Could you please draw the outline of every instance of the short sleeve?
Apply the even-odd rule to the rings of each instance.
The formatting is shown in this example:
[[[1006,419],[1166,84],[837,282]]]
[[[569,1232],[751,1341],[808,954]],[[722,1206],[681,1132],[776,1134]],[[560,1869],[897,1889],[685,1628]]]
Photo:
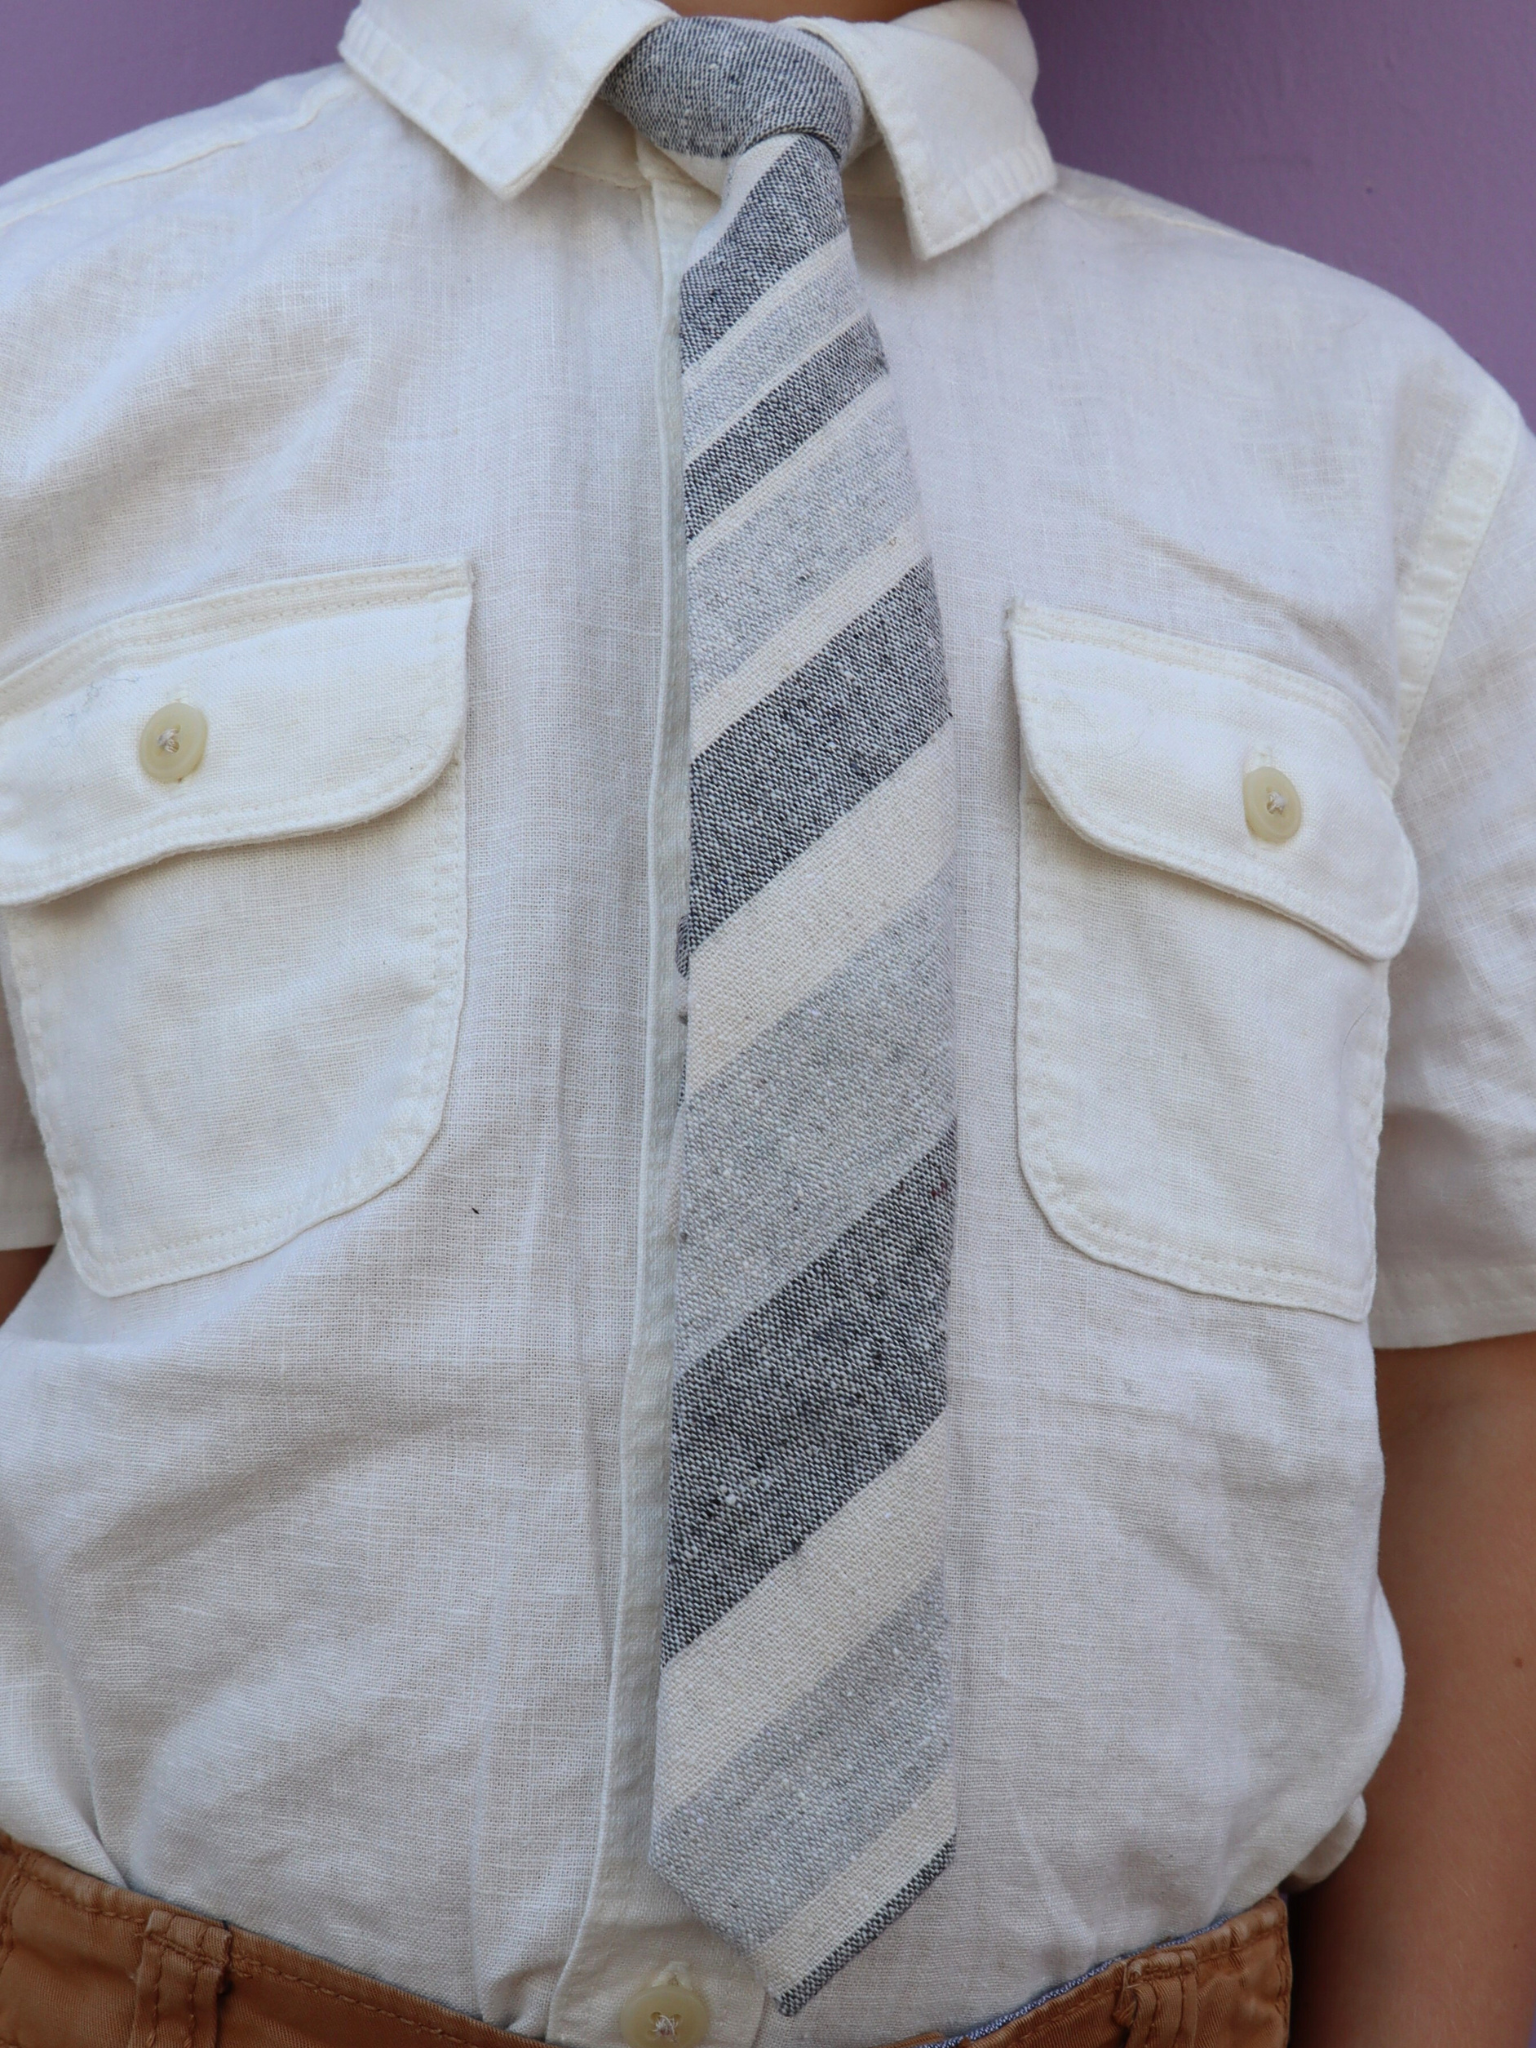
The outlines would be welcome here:
[[[1404,758],[1397,802],[1420,866],[1421,908],[1408,944],[1394,966],[1384,1125],[1378,1180],[1379,1278],[1371,1332],[1379,1347],[1427,1346],[1536,1329],[1536,441],[1521,427],[1508,476],[1479,540]]]
[[[60,1219],[51,1176],[24,1085],[5,1009],[0,1005],[0,1251],[55,1244],[60,1235]]]

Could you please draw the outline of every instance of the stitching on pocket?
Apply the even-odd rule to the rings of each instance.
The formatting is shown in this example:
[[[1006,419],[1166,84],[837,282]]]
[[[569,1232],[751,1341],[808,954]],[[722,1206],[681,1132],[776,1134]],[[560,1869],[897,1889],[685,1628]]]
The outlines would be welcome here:
[[[440,730],[400,760],[341,791],[329,791],[323,807],[303,796],[275,805],[270,798],[244,803],[198,796],[92,848],[85,858],[68,846],[55,859],[34,864],[23,894],[9,897],[12,904],[44,902],[137,867],[179,854],[327,830],[335,830],[387,812],[419,793],[446,764]],[[457,623],[442,611],[431,618],[420,666],[437,679],[447,663],[460,670]],[[372,607],[352,605],[325,606],[326,613],[350,617],[362,609],[397,608],[393,599]],[[249,636],[231,632],[218,636],[227,645]],[[314,617],[315,613],[299,613],[298,623]],[[462,695],[456,732],[462,728]],[[296,622],[286,613],[280,623]],[[447,593],[457,599],[463,590]]]
[[[1124,657],[1131,671],[1148,663],[1175,676],[1192,671],[1254,697],[1219,708],[1175,688],[1170,706],[1173,717],[1210,729],[1212,737],[1229,746],[1246,734],[1245,748],[1264,727],[1268,698],[1325,721],[1323,734],[1303,726],[1288,737],[1303,755],[1323,749],[1337,757],[1339,739],[1354,743],[1372,779],[1375,798],[1355,820],[1364,823],[1367,812],[1390,814],[1393,762],[1363,715],[1341,692],[1252,656],[1232,655],[1129,626],[1016,605],[1010,616],[1010,646],[1023,749],[1034,787],[1082,839],[1120,857],[1169,869],[1219,890],[1281,911],[1366,959],[1393,958],[1403,943],[1417,902],[1417,871],[1401,825],[1392,818],[1393,900],[1383,909],[1354,897],[1355,915],[1346,915],[1337,875],[1323,881],[1295,857],[1236,834],[1252,861],[1246,863],[1228,834],[1169,833],[1153,818],[1093,801],[1091,761],[1085,769],[1080,733],[1061,746],[1060,709],[1073,693],[1051,666],[1051,655],[1099,651]],[[1115,688],[1111,664],[1104,687],[1152,719],[1159,706],[1154,689]]]
[[[397,1104],[389,1125],[392,1139],[381,1155],[351,1169],[314,1191],[303,1207],[302,1219],[288,1227],[289,1211],[277,1203],[256,1220],[176,1239],[182,1258],[168,1260],[164,1251],[120,1261],[98,1262],[74,1226],[79,1185],[76,1175],[55,1169],[55,1180],[72,1256],[86,1283],[104,1293],[130,1292],[213,1271],[278,1248],[299,1232],[374,1197],[399,1180],[419,1159],[439,1127],[451,1074],[462,1002],[465,937],[464,902],[464,794],[462,765],[456,757],[439,782],[415,801],[433,807],[437,829],[426,864],[431,874],[430,917],[436,936],[432,971],[438,988],[422,1024],[421,1039],[436,1055],[410,1104]],[[47,1058],[33,1012],[40,977],[27,981],[13,929],[12,948],[36,1079],[40,1123],[43,1119],[49,1083],[63,1078]]]
[[[111,668],[175,651],[194,651],[240,638],[264,625],[301,622],[470,594],[473,586],[467,563],[463,561],[344,571],[274,580],[119,617],[99,624],[0,677],[0,716],[32,706],[32,689],[46,696],[56,675],[88,681]],[[6,701],[14,690],[18,701]]]
[[[310,1192],[298,1220],[288,1227],[289,1209],[277,1202],[258,1218],[176,1239],[174,1259],[162,1247],[152,1254],[102,1262],[93,1255],[81,1214],[91,1206],[77,1174],[63,1164],[62,1134],[52,1108],[55,1094],[65,1092],[66,1079],[53,1059],[37,1017],[45,973],[26,926],[29,918],[48,915],[48,905],[27,907],[11,920],[11,948],[38,1108],[72,1256],[83,1278],[100,1293],[118,1294],[211,1272],[277,1248],[302,1230],[370,1199],[402,1177],[420,1158],[440,1124],[452,1070],[464,984],[464,796],[462,763],[455,755],[436,784],[413,801],[433,807],[436,830],[424,862],[430,874],[429,914],[436,937],[431,966],[437,992],[422,1020],[421,1043],[434,1055],[411,1103],[398,1103],[389,1122],[390,1143],[359,1166]]]
[[[1092,1209],[1063,1176],[1060,1139],[1075,1110],[1060,1077],[1061,1031],[1052,1021],[1041,946],[1051,918],[1060,916],[1052,897],[1051,865],[1061,857],[1049,841],[1053,831],[1069,835],[1107,862],[1119,861],[1154,885],[1164,870],[1117,848],[1096,848],[1047,802],[1032,822],[1027,754],[1022,757],[1018,812],[1018,959],[1015,1088],[1019,1157],[1025,1179],[1053,1227],[1080,1251],[1148,1278],[1200,1292],[1361,1320],[1368,1311],[1374,1284],[1374,1260],[1354,1278],[1318,1257],[1257,1258],[1238,1246],[1222,1252],[1132,1227]],[[1345,1103],[1348,1125],[1340,1134],[1359,1193],[1362,1228],[1373,1225],[1372,1138],[1380,1108],[1385,1045],[1385,969],[1322,931],[1314,939],[1373,979],[1372,995],[1356,1022],[1372,1032],[1349,1065]],[[1257,917],[1285,918],[1286,910],[1219,887],[1217,892]],[[1180,870],[1169,887],[1218,888]],[[1097,1186],[1107,1169],[1088,1161],[1082,1171]],[[1169,1144],[1201,1142],[1199,1132],[1166,1138]],[[1098,636],[1105,645],[1123,644],[1117,631]],[[1204,664],[1216,673],[1226,673],[1209,651]],[[1043,912],[1044,923],[1032,931],[1032,912]]]
[[[1020,1133],[1020,1160],[1025,1178],[1054,1228],[1088,1256],[1119,1253],[1110,1259],[1155,1280],[1239,1299],[1256,1299],[1274,1306],[1311,1308],[1359,1321],[1368,1311],[1375,1271],[1353,1286],[1331,1277],[1322,1269],[1285,1261],[1256,1261],[1237,1253],[1213,1257],[1169,1240],[1127,1231],[1085,1210],[1062,1182],[1040,1105],[1053,1093],[1051,1040],[1043,1025],[1037,975],[1026,974],[1031,951],[1024,930],[1019,935],[1018,1054],[1015,1090]],[[1020,921],[1025,915],[1024,847],[1021,840]],[[1026,1070],[1026,1051],[1033,1065]]]
[[[1222,680],[1248,682],[1276,696],[1320,712],[1341,722],[1367,755],[1383,788],[1390,794],[1395,770],[1395,753],[1381,732],[1351,699],[1299,672],[1239,650],[1230,651],[1126,622],[1068,610],[1018,602],[1008,612],[1009,632],[1046,646],[1064,644],[1096,646],[1129,653],[1167,667],[1186,667]]]

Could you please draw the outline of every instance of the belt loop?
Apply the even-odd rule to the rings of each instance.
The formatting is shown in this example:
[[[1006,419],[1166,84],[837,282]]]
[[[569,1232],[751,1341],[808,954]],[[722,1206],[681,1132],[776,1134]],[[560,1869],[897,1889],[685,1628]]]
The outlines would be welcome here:
[[[232,1937],[228,1929],[197,1917],[156,1908],[149,1914],[136,1981],[133,2024],[127,2048],[216,2048],[219,2030],[218,1999],[225,1985]]]
[[[1131,1959],[1123,1966],[1121,1987],[1114,2011],[1114,2021],[1127,2030],[1125,2048],[1195,2048],[1198,2025],[1199,1994],[1196,1955],[1192,1949],[1164,1950]]]

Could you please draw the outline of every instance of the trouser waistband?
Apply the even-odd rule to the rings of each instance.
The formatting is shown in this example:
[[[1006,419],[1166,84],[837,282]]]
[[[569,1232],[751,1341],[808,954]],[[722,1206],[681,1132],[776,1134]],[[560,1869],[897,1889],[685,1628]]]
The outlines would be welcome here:
[[[542,2048],[536,2043],[272,1941],[104,1883],[0,1834],[0,2041],[12,2048],[446,2048]],[[1290,1968],[1284,1903],[1274,1896],[1204,1932],[1106,1966],[1000,2021],[955,2036],[919,2036],[926,2048],[1118,2048],[1284,2048],[1288,2030]],[[965,1986],[955,1984],[956,2010],[966,2007]]]

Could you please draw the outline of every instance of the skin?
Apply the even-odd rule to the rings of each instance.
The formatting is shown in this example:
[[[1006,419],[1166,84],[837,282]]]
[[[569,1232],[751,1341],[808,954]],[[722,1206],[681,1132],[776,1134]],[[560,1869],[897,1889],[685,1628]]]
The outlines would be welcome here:
[[[1536,1564],[1536,1333],[1483,1342],[1378,1354],[1378,1393],[1385,1468],[1380,1570],[1402,1639],[1408,1674],[1402,1726],[1366,1793],[1370,1820],[1361,1842],[1329,1881],[1292,1902],[1297,1975],[1291,2048],[1526,2048],[1536,1983]],[[777,20],[813,11],[856,21],[892,21],[928,0],[772,0],[672,0],[676,12]],[[48,1255],[40,1250],[0,1252],[0,1319],[24,1296]]]
[[[1536,1474],[1536,1334],[1378,1355],[1378,1396],[1386,1474],[1379,1568],[1405,1650],[1407,1683],[1401,1727],[1366,1794],[1370,1820],[1359,1844],[1332,1879],[1293,1903],[1297,1961],[1293,2048],[1525,2048],[1536,2003]]]
[[[7,1318],[32,1284],[50,1252],[45,1249],[0,1250],[0,1320]]]

